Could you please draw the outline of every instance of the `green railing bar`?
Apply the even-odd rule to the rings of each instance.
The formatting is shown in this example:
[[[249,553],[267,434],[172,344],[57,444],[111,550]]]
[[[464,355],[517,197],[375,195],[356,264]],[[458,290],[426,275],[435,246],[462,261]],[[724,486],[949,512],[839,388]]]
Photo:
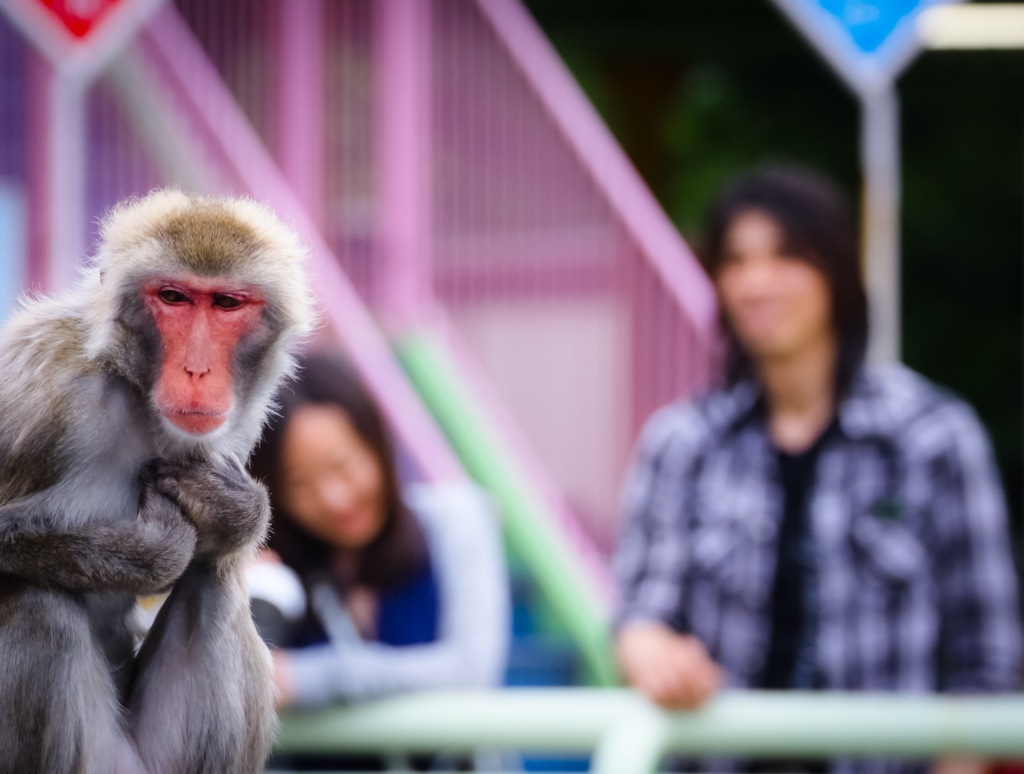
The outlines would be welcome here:
[[[414,385],[442,428],[470,475],[494,496],[502,510],[505,533],[513,551],[519,555],[561,624],[580,649],[589,682],[599,685],[614,685],[616,681],[610,653],[607,614],[568,541],[555,527],[555,515],[550,513],[519,463],[507,450],[485,409],[460,374],[460,370],[440,338],[426,331],[403,336],[397,344],[397,352]]]
[[[723,696],[703,712],[691,715],[674,714],[669,718],[667,746],[674,750],[712,751],[727,746],[730,752],[775,756],[804,755],[820,757],[841,754],[879,753],[900,757],[926,756],[950,752],[983,753],[1007,756],[1024,754],[1024,695],[975,697],[895,694],[870,694],[753,693]]]
[[[934,757],[955,753],[1011,758],[1024,756],[1024,694],[995,697],[912,696],[903,694],[734,692],[721,694],[698,712],[664,712],[629,689],[512,689],[491,691],[420,693],[309,714],[285,714],[277,744],[280,752],[397,752],[468,751],[485,747],[555,753],[594,753],[591,770],[603,774],[650,773],[663,753],[817,757],[881,755],[893,757]]]
[[[510,689],[506,690],[419,693],[308,714],[283,715],[277,745],[282,752],[327,752],[342,751],[365,752],[429,752],[437,750],[470,751],[480,747],[538,750],[590,754],[602,733],[623,713],[622,689]]]

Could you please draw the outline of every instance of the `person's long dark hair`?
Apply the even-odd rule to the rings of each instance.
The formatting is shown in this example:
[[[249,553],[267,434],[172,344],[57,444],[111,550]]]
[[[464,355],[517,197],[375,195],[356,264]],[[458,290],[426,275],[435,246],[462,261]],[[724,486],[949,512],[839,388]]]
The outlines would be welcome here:
[[[750,211],[758,211],[770,217],[781,229],[786,252],[806,261],[821,271],[830,287],[833,329],[837,337],[838,351],[835,382],[837,397],[844,397],[864,359],[868,340],[868,301],[860,270],[858,233],[845,199],[834,184],[809,170],[790,166],[773,166],[763,168],[738,178],[728,185],[711,206],[706,219],[701,259],[711,277],[715,278],[721,266],[725,239],[729,229],[739,216]],[[728,385],[756,377],[752,363],[723,315],[722,323],[728,342],[725,377]]]
[[[427,558],[425,541],[419,525],[402,501],[390,437],[378,407],[349,364],[338,356],[308,355],[300,361],[299,376],[285,385],[278,396],[279,413],[271,419],[250,462],[250,471],[268,487],[273,514],[268,546],[279,554],[283,562],[297,572],[305,583],[328,576],[340,583],[346,581],[378,590],[391,588],[420,570]],[[373,454],[382,471],[385,518],[381,531],[359,554],[355,579],[341,579],[334,573],[333,548],[301,527],[282,504],[281,455],[284,432],[293,413],[302,406],[310,404],[335,406],[343,410],[359,436]]]

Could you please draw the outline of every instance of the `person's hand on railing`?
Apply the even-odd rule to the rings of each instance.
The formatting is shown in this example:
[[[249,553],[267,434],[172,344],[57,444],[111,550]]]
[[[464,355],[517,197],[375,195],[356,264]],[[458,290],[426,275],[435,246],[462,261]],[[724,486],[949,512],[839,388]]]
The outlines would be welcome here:
[[[633,621],[623,626],[616,639],[616,653],[620,668],[627,682],[656,703],[668,709],[694,709],[702,705],[718,691],[723,681],[722,670],[709,656],[703,644],[693,636],[679,634],[663,623],[652,621]]]
[[[929,774],[985,774],[989,769],[988,763],[983,759],[976,756],[961,755],[963,756],[950,756],[938,759],[931,764]]]

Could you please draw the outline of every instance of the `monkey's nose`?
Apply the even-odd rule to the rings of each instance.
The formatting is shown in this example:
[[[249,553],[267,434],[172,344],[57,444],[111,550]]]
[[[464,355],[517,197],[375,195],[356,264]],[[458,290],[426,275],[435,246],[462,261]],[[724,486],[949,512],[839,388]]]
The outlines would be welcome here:
[[[193,379],[200,379],[211,371],[210,366],[186,365],[185,368],[186,373]]]

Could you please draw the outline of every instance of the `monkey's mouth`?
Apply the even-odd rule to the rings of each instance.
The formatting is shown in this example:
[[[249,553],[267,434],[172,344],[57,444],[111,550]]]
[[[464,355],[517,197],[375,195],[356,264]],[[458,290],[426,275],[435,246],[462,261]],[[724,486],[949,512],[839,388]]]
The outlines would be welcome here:
[[[227,419],[227,413],[200,411],[164,411],[164,417],[176,427],[188,433],[195,435],[202,435],[212,432],[222,426]]]

